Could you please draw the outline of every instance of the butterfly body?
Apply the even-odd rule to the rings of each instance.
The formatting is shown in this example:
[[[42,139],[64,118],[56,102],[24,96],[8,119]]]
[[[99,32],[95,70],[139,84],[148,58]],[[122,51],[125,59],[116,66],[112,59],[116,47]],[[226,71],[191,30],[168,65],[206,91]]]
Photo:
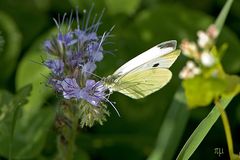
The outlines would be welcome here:
[[[111,75],[104,79],[103,80],[105,86],[109,88],[110,92],[116,91],[135,99],[143,98],[148,95],[158,90],[167,84],[170,80],[172,76],[171,72],[168,68],[172,65],[180,53],[180,50],[176,50],[176,41],[172,40],[173,41],[168,41],[161,43],[139,55],[126,63],[118,69]]]

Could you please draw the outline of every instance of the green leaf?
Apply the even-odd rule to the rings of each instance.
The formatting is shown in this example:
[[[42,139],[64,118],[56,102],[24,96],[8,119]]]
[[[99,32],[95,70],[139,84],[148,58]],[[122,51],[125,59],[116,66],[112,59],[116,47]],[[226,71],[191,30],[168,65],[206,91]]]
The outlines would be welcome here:
[[[39,34],[41,34],[44,28],[48,28],[49,20],[47,16],[47,12],[46,11],[49,4],[45,3],[40,6],[39,1],[39,0],[30,1],[28,0],[14,1],[14,2],[6,0],[7,1],[0,1],[0,10],[6,12],[13,20],[17,25],[22,37],[21,45],[23,49],[29,48],[37,36],[38,38]],[[42,0],[42,4],[44,1],[48,1],[46,0]],[[49,2],[53,0],[49,0]]]
[[[14,142],[12,156],[14,158],[24,159],[33,158],[39,155],[44,145],[48,131],[51,126],[53,122],[54,116],[54,112],[51,106],[42,106],[46,100],[52,93],[51,89],[45,85],[46,81],[45,74],[47,77],[49,70],[40,63],[42,62],[41,55],[43,58],[46,54],[43,49],[43,41],[55,34],[57,30],[53,30],[39,38],[29,50],[24,57],[20,63],[18,67],[16,78],[16,87],[19,88],[29,83],[32,83],[33,89],[31,95],[28,99],[30,103],[28,103],[22,107],[21,118],[18,122],[15,131]],[[6,157],[5,153],[0,155],[2,155]]]
[[[14,144],[12,150],[13,150],[12,155],[13,159],[28,159],[32,158],[37,157],[40,153],[41,152],[46,140],[46,137],[52,125],[54,117],[54,113],[50,106],[46,106],[46,108],[41,108],[43,109],[39,110],[38,114],[33,115],[30,120],[26,122],[22,119],[19,120],[17,127],[16,125],[14,140]]]
[[[201,76],[197,76],[191,79],[187,79],[183,81],[183,88],[184,86],[187,102],[187,103],[189,106],[189,107],[193,108],[201,106],[206,106],[210,104],[213,100],[222,94],[226,88],[226,84],[225,80],[213,77],[205,78]]]
[[[46,11],[47,10],[50,8],[51,0],[35,0],[34,2],[36,6],[37,9],[38,7],[38,9]],[[29,4],[29,1],[28,2]]]
[[[175,94],[173,101],[168,111],[161,127],[158,134],[158,137],[156,145],[154,149],[148,158],[148,160],[169,160],[173,159],[173,156],[175,152],[180,141],[180,139],[183,133],[188,120],[189,115],[189,111],[186,106],[186,102],[183,90],[180,88]]]
[[[218,56],[221,61],[222,58],[225,54],[228,48],[229,47],[227,43],[223,43],[225,44],[222,44],[218,50]]]
[[[79,7],[79,12],[82,13],[82,10],[86,10],[89,11],[89,9],[93,6],[94,6],[94,10],[100,10],[100,11],[104,8],[106,7],[104,0],[93,0],[89,1],[77,0],[69,0],[70,4],[71,2],[72,7],[74,7],[75,9],[76,6]]]
[[[224,94],[229,95],[229,94],[231,95],[235,95],[239,93],[240,91],[240,77],[239,77],[235,75],[229,75],[226,77],[227,85],[227,86],[225,90]]]
[[[202,120],[202,121],[194,131],[183,147],[178,155],[177,159],[180,160],[185,159],[189,159],[194,152],[198,147],[211,128],[213,126],[220,115],[220,113],[218,109],[214,106],[212,110],[207,116],[207,117]],[[235,95],[230,95],[228,96],[222,97],[222,99],[220,101],[221,106],[225,109],[231,101],[234,96]]]
[[[22,106],[27,103],[27,99],[26,99],[29,95],[32,88],[31,85],[27,85],[27,86],[19,90],[19,92],[14,96],[7,92],[1,91],[0,94],[0,138],[0,143],[3,145],[0,145],[0,155],[6,158],[13,159],[27,159],[35,157],[40,153],[45,142],[47,132],[52,124],[54,116],[53,111],[49,108],[44,108],[40,110],[37,114],[33,115],[29,121],[25,121],[22,116],[24,113],[22,109]]]
[[[90,160],[90,157],[87,152],[83,150],[80,148],[79,149],[78,147],[77,152],[74,153],[74,157],[73,160]]]
[[[225,23],[225,21],[230,10],[233,2],[235,0],[227,0],[227,1],[222,9],[215,22],[215,24],[217,28],[219,31],[220,33]]]
[[[51,88],[46,86],[47,80],[46,76],[48,76],[50,72],[49,69],[42,64],[42,57],[46,57],[46,54],[43,48],[43,44],[45,40],[49,39],[52,35],[56,34],[56,29],[53,29],[38,39],[32,46],[22,59],[18,66],[15,82],[16,82],[16,88],[20,88],[25,85],[29,83],[31,83],[33,86],[32,94],[29,98],[29,103],[25,105],[23,109],[26,114],[23,115],[23,119],[26,119],[26,121],[38,112],[39,109],[43,104],[48,97],[52,95],[52,91]]]
[[[11,159],[12,157],[12,147],[14,142],[13,140],[14,136],[14,132],[18,116],[20,109],[20,107],[27,103],[27,97],[29,96],[32,89],[32,87],[31,85],[27,85],[18,91],[18,93],[14,96],[11,95],[5,92],[1,92],[0,105],[1,112],[0,129],[0,133],[1,137],[0,142],[2,144],[6,144],[0,146],[0,154],[5,156],[6,158],[8,154],[8,158]],[[7,102],[6,100],[7,98]]]
[[[2,40],[4,41],[4,45],[2,49],[0,51],[0,68],[1,72],[0,77],[0,86],[2,86],[3,84],[4,87],[12,73],[16,65],[17,60],[20,52],[21,40],[21,36],[17,27],[13,19],[3,12],[0,12],[0,28]]]
[[[10,154],[9,157],[10,157],[11,157],[12,147],[13,143],[12,142],[14,136],[14,132],[17,119],[17,116],[20,108],[18,108],[26,104],[27,104],[28,100],[26,99],[30,94],[30,93],[32,90],[32,85],[28,85],[20,89],[20,92],[19,90],[16,96],[15,95],[13,101],[11,105],[14,106],[13,112],[12,123],[10,131],[11,131],[10,138],[10,152],[9,150]],[[8,158],[10,159],[11,159],[11,158]]]
[[[141,1],[142,0],[130,0],[132,1],[126,0],[105,0],[105,2],[109,11],[112,15],[121,13],[124,14],[130,15],[134,13],[137,9]]]

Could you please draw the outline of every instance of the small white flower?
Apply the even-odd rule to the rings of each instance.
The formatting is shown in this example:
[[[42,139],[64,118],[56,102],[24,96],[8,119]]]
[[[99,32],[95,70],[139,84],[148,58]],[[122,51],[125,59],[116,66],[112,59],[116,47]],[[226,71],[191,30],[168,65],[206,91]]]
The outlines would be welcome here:
[[[192,69],[196,67],[195,63],[192,61],[188,61],[186,64],[187,68]]]
[[[188,73],[185,67],[180,71],[179,76],[179,78],[182,79],[186,79],[188,77]]]
[[[206,67],[210,67],[214,65],[215,63],[215,59],[214,58],[209,52],[205,51],[201,54],[201,63]]]
[[[197,75],[201,74],[201,69],[195,65],[196,64],[192,61],[188,61],[186,65],[181,71],[179,74],[179,78],[182,79],[187,79],[192,78]]]
[[[208,34],[202,31],[198,31],[197,33],[198,39],[198,43],[199,47],[204,48],[206,48],[209,44],[210,42],[211,44],[211,40]]]
[[[192,71],[194,75],[198,75],[201,74],[201,69],[197,67],[195,67],[195,69],[194,67]]]

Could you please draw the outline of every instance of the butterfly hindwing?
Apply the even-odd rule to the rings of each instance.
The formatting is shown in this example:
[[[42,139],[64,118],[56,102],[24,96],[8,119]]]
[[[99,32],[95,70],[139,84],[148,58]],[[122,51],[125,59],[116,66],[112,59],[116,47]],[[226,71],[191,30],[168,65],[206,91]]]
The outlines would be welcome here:
[[[162,68],[152,68],[148,69],[139,71],[131,72],[115,80],[115,84],[112,88],[113,91],[116,91],[135,99],[143,98],[148,95],[158,90],[164,86],[168,83],[172,76],[172,74],[170,70]]]

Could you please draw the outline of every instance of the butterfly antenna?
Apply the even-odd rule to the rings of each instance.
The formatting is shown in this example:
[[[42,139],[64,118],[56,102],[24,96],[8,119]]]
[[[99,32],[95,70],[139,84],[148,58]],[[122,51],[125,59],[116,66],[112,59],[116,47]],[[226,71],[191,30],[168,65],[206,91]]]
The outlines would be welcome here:
[[[113,103],[106,98],[104,98],[114,109],[118,115],[120,117],[121,117],[120,114],[116,108]]]
[[[101,77],[96,74],[89,72],[85,70],[83,70],[83,68],[82,69],[82,71],[90,74],[100,79],[102,79],[102,77]],[[84,66],[80,65],[80,67],[82,67]]]

